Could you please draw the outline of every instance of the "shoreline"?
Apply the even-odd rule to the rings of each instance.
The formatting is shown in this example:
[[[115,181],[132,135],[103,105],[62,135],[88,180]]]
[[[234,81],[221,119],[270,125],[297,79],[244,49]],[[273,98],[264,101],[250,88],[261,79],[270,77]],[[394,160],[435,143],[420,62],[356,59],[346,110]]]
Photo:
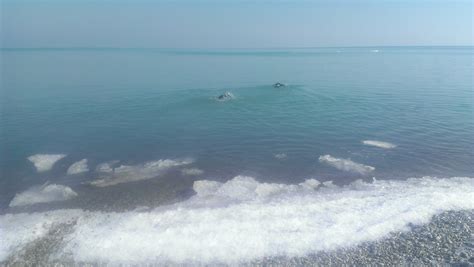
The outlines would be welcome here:
[[[440,265],[444,264],[466,266],[474,265],[474,210],[465,210],[461,211],[446,211],[434,216],[428,224],[417,226],[411,226],[410,232],[399,232],[393,233],[388,237],[378,241],[368,242],[352,247],[331,251],[324,251],[303,257],[266,259],[253,262],[246,266],[264,265],[307,266],[326,266],[330,265],[339,266],[395,265]]]
[[[465,210],[461,211],[446,211],[434,216],[428,224],[411,227],[411,231],[393,233],[388,237],[378,241],[364,243],[354,247],[344,248],[332,251],[323,251],[303,257],[288,258],[284,257],[261,259],[246,263],[239,263],[239,265],[252,266],[262,266],[267,265],[276,266],[303,266],[386,265],[441,265],[445,264],[467,266],[474,264],[474,210]],[[50,230],[48,235],[31,242],[17,253],[8,257],[6,261],[0,263],[7,266],[14,265],[29,265],[33,264],[50,265],[73,264],[98,265],[107,264],[103,262],[77,262],[65,259],[48,260],[55,253],[74,226],[74,222],[57,225]],[[195,265],[194,263],[184,264],[167,262],[166,265],[177,266]],[[163,263],[155,263],[159,265]]]
[[[300,257],[276,257],[259,259],[248,262],[239,262],[238,265],[251,266],[334,266],[395,265],[450,265],[469,266],[474,264],[474,210],[463,210],[459,211],[446,211],[433,216],[429,223],[422,225],[410,225],[410,232],[392,232],[389,236],[379,240],[366,242],[350,247],[318,252]],[[23,248],[8,256],[4,262],[0,262],[2,266],[39,264],[44,265],[98,265],[107,264],[107,262],[77,262],[64,255],[58,257],[58,253],[68,236],[72,231],[77,221],[70,221],[58,224],[50,228],[47,234],[28,243]],[[188,263],[158,262],[153,264],[159,265],[164,264],[173,266],[212,265],[227,265],[228,263],[209,263],[194,262]]]

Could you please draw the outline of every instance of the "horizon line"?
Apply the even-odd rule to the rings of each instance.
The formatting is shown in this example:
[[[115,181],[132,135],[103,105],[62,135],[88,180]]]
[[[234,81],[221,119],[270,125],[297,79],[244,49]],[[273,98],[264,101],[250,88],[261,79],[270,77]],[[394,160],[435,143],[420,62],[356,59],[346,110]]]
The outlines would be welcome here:
[[[240,50],[263,49],[273,50],[284,49],[308,49],[341,48],[398,48],[403,47],[410,48],[408,47],[429,48],[446,48],[450,47],[453,48],[457,47],[462,48],[474,48],[474,44],[469,45],[372,45],[350,46],[317,46],[285,47],[223,47],[219,48],[215,47],[204,48],[204,47],[199,48],[185,47],[174,48],[170,47],[125,47],[103,46],[82,46],[60,47],[0,47],[0,50],[132,50],[136,49],[145,50],[213,50],[211,49],[220,50]]]

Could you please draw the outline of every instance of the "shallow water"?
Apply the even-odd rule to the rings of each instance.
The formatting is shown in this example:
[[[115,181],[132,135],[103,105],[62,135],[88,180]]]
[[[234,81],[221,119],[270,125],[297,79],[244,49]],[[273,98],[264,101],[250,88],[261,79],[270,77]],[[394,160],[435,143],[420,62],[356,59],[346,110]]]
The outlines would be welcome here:
[[[287,189],[285,202],[294,217],[310,221],[314,218],[297,208],[302,199],[338,199],[346,192],[343,186],[362,178],[368,187],[374,180],[404,180],[411,177],[419,177],[418,185],[431,198],[454,196],[441,206],[431,205],[405,206],[391,214],[388,208],[401,195],[384,191],[388,187],[375,187],[374,191],[357,191],[354,202],[369,213],[377,211],[388,217],[385,227],[373,236],[358,236],[359,241],[373,240],[404,228],[407,223],[425,223],[433,215],[445,210],[472,209],[472,178],[448,178],[453,177],[474,177],[474,103],[473,76],[474,49],[470,47],[371,47],[267,50],[197,50],[193,51],[150,49],[2,49],[0,156],[0,211],[10,213],[75,208],[64,213],[74,213],[77,218],[92,216],[100,223],[107,216],[99,212],[154,208],[163,203],[171,203],[188,198],[200,190],[191,188],[195,180],[225,182],[239,175],[249,176],[261,183],[285,184],[276,187]],[[242,205],[254,205],[256,212],[262,215],[281,199],[273,196],[262,204],[247,184],[232,183],[217,199],[225,203],[238,194],[238,203],[232,202],[221,213],[212,206],[196,210],[196,222],[205,223],[206,209],[217,218],[242,211]],[[281,241],[292,251],[276,248],[274,243],[262,243],[252,253],[294,256],[326,248],[294,242],[289,237]],[[237,249],[235,255],[205,258],[198,248],[189,248],[191,255],[203,261],[234,262],[239,259],[251,260],[258,256]],[[296,187],[312,177],[319,182],[332,181],[334,188],[330,183],[303,192]],[[382,207],[364,205],[365,193],[374,194]],[[276,225],[264,237],[280,236],[287,228]],[[153,227],[131,233],[132,237],[154,233],[163,237]],[[320,205],[337,205],[335,209],[327,209],[327,218],[339,218],[337,202]],[[182,262],[182,256],[163,252],[163,260]],[[326,225],[315,222],[313,226],[296,230],[296,236]],[[159,208],[148,215],[150,220],[158,220],[164,216]],[[455,197],[460,192],[458,186],[467,187],[464,203]],[[417,194],[413,182],[400,182],[408,191]],[[444,187],[437,184],[425,176],[445,178]],[[216,97],[228,91],[234,96],[221,102]],[[200,240],[216,233],[201,229]],[[3,217],[3,231],[14,224]],[[21,207],[8,207],[15,196],[15,203],[28,203]],[[89,228],[95,221],[81,221],[80,227]],[[276,190],[274,186],[262,186],[259,192]],[[87,258],[83,252],[81,260],[109,260],[105,258]],[[256,217],[263,230],[266,217]],[[42,194],[52,188],[56,189],[54,196]],[[125,230],[119,226],[105,225],[107,229]],[[273,88],[275,82],[286,83],[285,87]],[[223,235],[222,247],[231,247]],[[342,229],[352,233],[356,230],[341,225]],[[94,210],[97,214],[84,215],[85,210]],[[334,191],[332,195],[325,195],[326,187]],[[371,230],[372,221],[361,227]],[[415,209],[418,218],[405,209]],[[38,221],[44,221],[42,213],[37,213]],[[351,240],[342,238],[339,242],[350,244]],[[4,257],[11,248],[3,248]],[[152,250],[143,257],[157,254]],[[122,221],[126,214],[117,214]],[[253,241],[244,237],[242,243]],[[411,199],[409,194],[400,199]]]

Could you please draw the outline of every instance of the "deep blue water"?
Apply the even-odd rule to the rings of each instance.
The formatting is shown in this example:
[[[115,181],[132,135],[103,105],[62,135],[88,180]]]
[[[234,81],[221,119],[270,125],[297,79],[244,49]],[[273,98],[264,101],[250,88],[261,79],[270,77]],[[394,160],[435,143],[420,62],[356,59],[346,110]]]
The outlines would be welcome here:
[[[474,52],[473,47],[383,47],[379,48],[338,48],[259,50],[195,50],[191,51],[152,49],[1,49],[0,142],[0,194],[5,205],[16,192],[46,181],[54,182],[62,177],[70,164],[86,157],[92,171],[98,163],[119,159],[124,164],[133,165],[153,160],[191,158],[195,160],[191,167],[201,169],[204,173],[189,179],[210,179],[225,180],[240,174],[248,174],[261,181],[300,182],[309,177],[346,183],[359,178],[398,179],[427,176],[448,177],[474,175],[474,93],[473,85]],[[374,167],[374,171],[364,175],[338,169],[318,161],[319,156],[327,155]],[[36,154],[54,154],[63,153],[69,155],[55,165],[51,171],[38,174],[27,157]],[[363,139],[389,142],[396,145],[392,150],[363,145]],[[215,96],[230,91],[236,98],[229,101],[216,101]],[[81,181],[98,178],[91,170],[82,176]],[[272,88],[274,82],[287,83],[285,88]],[[275,154],[285,154],[287,158],[277,159]]]

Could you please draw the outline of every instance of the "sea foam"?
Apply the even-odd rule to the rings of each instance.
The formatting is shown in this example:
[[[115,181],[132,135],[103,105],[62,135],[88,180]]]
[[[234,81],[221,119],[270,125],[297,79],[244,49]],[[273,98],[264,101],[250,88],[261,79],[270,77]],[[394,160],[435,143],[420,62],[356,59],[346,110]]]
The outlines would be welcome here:
[[[114,160],[110,161],[98,164],[95,169],[96,172],[108,173],[112,173],[114,170],[115,164],[116,166],[119,162],[119,160]]]
[[[123,183],[131,182],[149,179],[153,178],[174,167],[190,164],[194,161],[190,160],[174,160],[167,159],[163,160],[151,161],[143,164],[133,165],[122,165],[113,169],[113,174],[112,176],[92,181],[91,184],[98,187],[102,187],[115,185]]]
[[[362,175],[366,175],[376,169],[375,168],[371,166],[365,165],[351,161],[352,160],[346,159],[336,158],[329,155],[319,156],[319,162],[324,163],[340,170],[357,173]]]
[[[29,156],[27,159],[34,164],[34,165],[38,172],[44,172],[49,170],[53,167],[56,162],[62,159],[67,156],[64,154],[34,154],[36,155]]]
[[[74,220],[75,224],[54,253],[56,259],[71,259],[77,262],[88,262],[131,265],[160,264],[237,264],[267,257],[291,256],[302,256],[321,251],[353,246],[368,241],[372,241],[387,237],[390,233],[409,230],[409,224],[418,225],[428,223],[433,215],[449,210],[474,209],[474,179],[464,177],[442,178],[413,178],[403,181],[375,180],[370,183],[360,181],[341,187],[328,183],[320,184],[317,180],[311,179],[299,184],[289,184],[261,183],[250,177],[239,176],[224,183],[205,180],[197,181],[194,185],[196,195],[185,201],[172,205],[145,211],[113,212],[95,212],[72,210],[60,210],[43,213],[23,214],[9,214],[0,216],[0,261],[20,250],[35,238],[45,236],[54,224]]]
[[[43,237],[48,234],[49,230],[55,225],[59,223],[64,223],[84,215],[83,210],[57,210],[52,212],[32,213],[8,214],[0,216],[0,262],[6,260],[10,253],[21,249],[30,242],[34,241],[35,239]]]
[[[8,206],[12,207],[30,205],[40,203],[68,200],[77,196],[77,193],[70,188],[66,186],[54,184],[48,184],[50,185],[34,186],[21,193],[17,193]]]
[[[361,142],[366,145],[373,146],[386,149],[391,149],[396,147],[396,145],[392,144],[393,143],[379,141],[371,140],[365,140]]]
[[[87,163],[88,161],[87,159],[83,159],[74,163],[68,168],[67,173],[69,175],[80,174],[78,173],[88,172],[89,170]]]

